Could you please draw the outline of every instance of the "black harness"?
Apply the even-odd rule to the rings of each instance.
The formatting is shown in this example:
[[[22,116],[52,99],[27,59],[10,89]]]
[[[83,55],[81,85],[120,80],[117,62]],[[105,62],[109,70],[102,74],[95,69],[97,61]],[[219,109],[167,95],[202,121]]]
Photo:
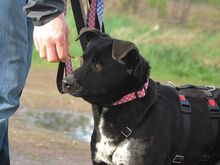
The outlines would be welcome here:
[[[205,96],[207,103],[207,110],[208,110],[212,125],[212,143],[210,149],[205,154],[201,155],[200,159],[198,160],[201,162],[205,162],[209,160],[211,155],[215,152],[214,150],[217,143],[218,133],[218,120],[220,117],[220,109],[218,103],[217,105],[216,96],[212,92],[216,89],[213,87],[205,87],[190,85],[184,85],[186,86],[175,87],[178,93],[182,90],[187,89],[197,89],[201,91],[205,94]],[[183,115],[183,123],[184,131],[182,141],[183,139],[182,144],[181,143],[179,149],[173,159],[173,164],[180,164],[184,163],[184,156],[186,153],[186,151],[190,136],[191,119],[191,115],[193,112],[192,108],[189,101],[188,100],[185,95],[183,95],[179,94],[179,98],[181,107],[181,111]]]

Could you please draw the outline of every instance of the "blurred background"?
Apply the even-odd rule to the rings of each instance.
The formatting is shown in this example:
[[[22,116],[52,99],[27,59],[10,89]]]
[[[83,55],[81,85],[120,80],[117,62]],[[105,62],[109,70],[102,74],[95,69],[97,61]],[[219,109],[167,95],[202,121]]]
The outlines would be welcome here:
[[[212,85],[220,87],[220,0],[125,0],[104,0],[104,19],[106,32],[113,37],[134,42],[139,48],[142,55],[150,62],[151,68],[151,76],[154,80],[163,82],[170,81],[178,85],[190,83],[201,85]],[[34,51],[32,65],[26,85],[22,96],[20,108],[12,118],[9,131],[10,135],[11,165],[91,165],[89,143],[93,125],[91,109],[89,104],[82,100],[68,95],[61,95],[56,88],[56,77],[57,63],[51,64],[39,58],[38,52]],[[79,42],[74,41],[77,36],[73,16],[70,5],[69,5],[67,17],[71,29],[70,46],[71,56],[78,57],[82,55],[82,51]],[[74,69],[79,66],[79,58],[72,59]],[[86,9],[86,5],[85,0],[83,1]]]
[[[169,80],[175,83],[186,83],[209,84],[220,85],[220,78],[219,74],[220,68],[220,6],[220,0],[148,0],[130,1],[124,0],[122,1],[111,1],[112,3],[107,6],[111,9],[106,9],[106,29],[115,36],[130,40],[136,43],[139,47],[143,55],[150,61],[152,68],[152,77],[159,80],[165,81]],[[114,11],[114,9],[121,12],[114,12],[118,16],[112,16],[112,12],[107,11]]]
[[[140,0],[136,1],[122,0],[112,0],[110,1],[105,1],[104,17],[106,32],[112,36],[126,40],[129,40],[137,44],[143,56],[150,62],[152,69],[151,76],[156,79],[162,81],[170,80],[177,84],[182,83],[193,83],[219,85],[220,83],[220,28],[220,0]],[[76,32],[71,11],[69,8],[67,17],[72,30],[71,39],[71,56],[80,56],[82,53],[79,43],[75,43]],[[42,62],[35,52],[33,63],[34,65]],[[73,60],[76,67],[77,67],[79,62]]]

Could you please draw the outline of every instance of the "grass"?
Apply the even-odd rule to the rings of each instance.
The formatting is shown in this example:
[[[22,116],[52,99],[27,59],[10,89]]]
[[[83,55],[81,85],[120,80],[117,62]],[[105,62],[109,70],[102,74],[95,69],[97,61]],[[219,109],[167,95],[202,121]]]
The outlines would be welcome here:
[[[120,14],[107,13],[105,16],[105,25],[107,33],[116,38],[133,41],[139,48],[142,55],[150,62],[152,70],[151,75],[154,79],[162,81],[171,81],[177,84],[184,84],[189,83],[205,85],[209,84],[210,85],[220,86],[220,51],[219,47],[220,41],[220,32],[206,32],[199,28],[191,27],[170,26],[162,27],[158,25],[149,25],[143,20],[138,20],[134,17],[130,17]],[[71,35],[71,46],[70,50],[72,56],[78,56],[82,54],[82,51],[80,47],[79,42],[75,42],[76,33],[75,26],[72,20],[72,14],[68,13],[68,20],[72,30]],[[35,51],[33,61],[36,66],[46,66],[45,62],[43,62],[37,57]],[[79,60],[73,60],[74,66],[79,66]]]

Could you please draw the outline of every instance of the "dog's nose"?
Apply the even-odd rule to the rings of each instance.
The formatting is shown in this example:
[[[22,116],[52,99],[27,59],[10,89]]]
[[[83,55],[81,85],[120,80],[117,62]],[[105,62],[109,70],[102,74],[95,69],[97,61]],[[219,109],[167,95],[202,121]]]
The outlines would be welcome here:
[[[62,82],[62,89],[64,93],[68,93],[75,96],[75,95],[79,95],[79,92],[81,92],[83,88],[78,84],[76,79],[74,75],[75,74],[70,74],[72,75],[66,75],[68,76],[64,78]]]
[[[64,88],[69,89],[71,86],[70,82],[68,82],[65,78],[62,82]]]
[[[73,79],[74,79],[73,75],[69,75],[63,79],[62,82],[62,87],[64,92],[68,92],[71,88],[73,85]]]

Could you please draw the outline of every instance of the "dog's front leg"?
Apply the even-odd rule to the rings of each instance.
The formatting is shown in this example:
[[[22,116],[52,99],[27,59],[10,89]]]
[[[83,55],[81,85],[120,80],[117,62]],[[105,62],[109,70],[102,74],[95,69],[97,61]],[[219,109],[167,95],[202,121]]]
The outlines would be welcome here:
[[[96,147],[97,140],[97,136],[96,131],[93,131],[91,139],[90,147],[91,151],[92,161],[93,165],[109,165],[103,162],[99,162],[95,161]]]

